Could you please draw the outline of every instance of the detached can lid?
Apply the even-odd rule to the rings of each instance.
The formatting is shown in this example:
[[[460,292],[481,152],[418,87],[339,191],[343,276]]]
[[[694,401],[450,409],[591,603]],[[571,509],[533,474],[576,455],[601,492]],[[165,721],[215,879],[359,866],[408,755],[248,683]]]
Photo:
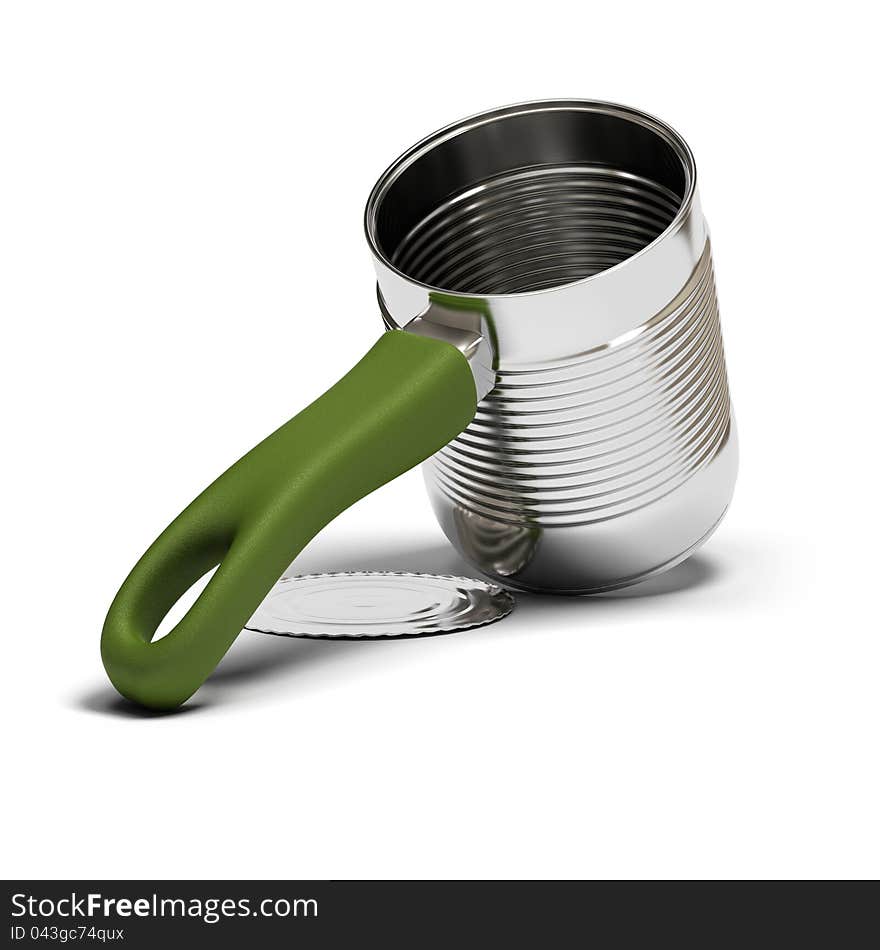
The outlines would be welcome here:
[[[513,595],[498,585],[475,578],[403,572],[347,572],[290,576],[278,582],[245,627],[251,631],[284,636],[312,638],[355,639],[404,638],[450,633],[493,623],[508,615],[515,605]]]

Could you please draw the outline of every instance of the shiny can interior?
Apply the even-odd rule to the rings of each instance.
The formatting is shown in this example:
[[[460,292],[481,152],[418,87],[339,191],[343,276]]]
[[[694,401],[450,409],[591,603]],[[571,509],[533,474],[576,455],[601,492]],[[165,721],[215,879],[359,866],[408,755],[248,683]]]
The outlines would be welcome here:
[[[624,107],[574,101],[553,103],[547,107],[511,107],[460,122],[419,143],[386,171],[371,195],[366,211],[366,230],[376,255],[408,280],[449,293],[480,296],[531,293],[586,279],[625,261],[653,243],[676,220],[694,189],[694,166],[687,146],[673,130],[656,120]]]

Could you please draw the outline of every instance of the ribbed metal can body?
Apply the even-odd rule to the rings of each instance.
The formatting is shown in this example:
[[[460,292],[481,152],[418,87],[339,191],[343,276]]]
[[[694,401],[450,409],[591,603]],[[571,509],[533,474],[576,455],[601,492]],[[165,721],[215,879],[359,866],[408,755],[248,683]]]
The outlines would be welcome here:
[[[460,551],[484,572],[521,588],[573,593],[606,590],[634,583],[681,560],[706,538],[720,520],[728,504],[736,474],[736,438],[729,397],[710,252],[708,244],[689,282],[668,306],[629,333],[570,358],[498,368],[496,388],[482,401],[471,426],[424,466],[429,494],[443,529]]]
[[[495,140],[508,136],[495,167],[470,169],[470,178],[399,229],[392,253],[375,254],[381,302],[388,326],[401,326],[435,300],[480,313],[481,330],[490,343],[494,383],[470,427],[423,466],[429,494],[441,527],[458,550],[480,571],[514,588],[554,593],[590,593],[630,585],[687,557],[714,530],[730,503],[737,471],[737,436],[730,403],[708,231],[699,203],[692,156],[683,141],[663,123],[636,111],[601,103],[566,101],[513,107],[443,130],[460,166],[475,163],[461,137],[488,124]],[[436,136],[412,150],[410,164],[436,145]],[[484,163],[485,142],[476,141],[473,152]]]

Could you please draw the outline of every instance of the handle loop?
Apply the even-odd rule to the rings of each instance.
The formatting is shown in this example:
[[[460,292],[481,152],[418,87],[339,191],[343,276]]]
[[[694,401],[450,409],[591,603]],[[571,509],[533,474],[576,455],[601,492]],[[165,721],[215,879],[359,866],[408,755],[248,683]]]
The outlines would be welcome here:
[[[384,334],[360,362],[332,388],[234,464],[187,507],[152,544],[123,583],[108,612],[101,639],[102,660],[111,682],[123,696],[152,709],[171,709],[187,700],[211,673],[278,578],[316,533],[352,503],[432,455],[465,428],[477,411],[474,379],[466,357],[452,344],[396,330]],[[161,621],[183,593],[217,564],[219,568],[187,613],[166,637],[151,643]]]

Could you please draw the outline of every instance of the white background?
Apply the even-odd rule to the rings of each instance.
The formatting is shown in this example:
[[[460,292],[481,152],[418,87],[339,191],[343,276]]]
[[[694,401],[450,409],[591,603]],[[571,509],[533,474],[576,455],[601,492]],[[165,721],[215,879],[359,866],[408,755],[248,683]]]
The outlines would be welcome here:
[[[553,3],[178,3],[4,3],[0,27],[0,310],[3,338],[3,819],[2,872],[9,877],[603,877],[876,876],[880,871],[877,576],[878,230],[875,48],[866,4]],[[398,153],[439,125],[493,105],[551,96],[604,98],[635,105],[669,120],[694,148],[713,238],[731,385],[742,438],[741,479],[727,520],[701,553],[669,575],[623,595],[585,600],[524,598],[504,623],[457,636],[394,643],[312,644],[243,633],[210,681],[177,716],[145,716],[116,697],[102,672],[97,646],[104,612],[126,573],[157,532],[218,472],[342,375],[381,331],[360,214],[373,180]],[[436,528],[417,471],[378,492],[342,517],[303,554],[297,569],[400,568],[467,572]]]

